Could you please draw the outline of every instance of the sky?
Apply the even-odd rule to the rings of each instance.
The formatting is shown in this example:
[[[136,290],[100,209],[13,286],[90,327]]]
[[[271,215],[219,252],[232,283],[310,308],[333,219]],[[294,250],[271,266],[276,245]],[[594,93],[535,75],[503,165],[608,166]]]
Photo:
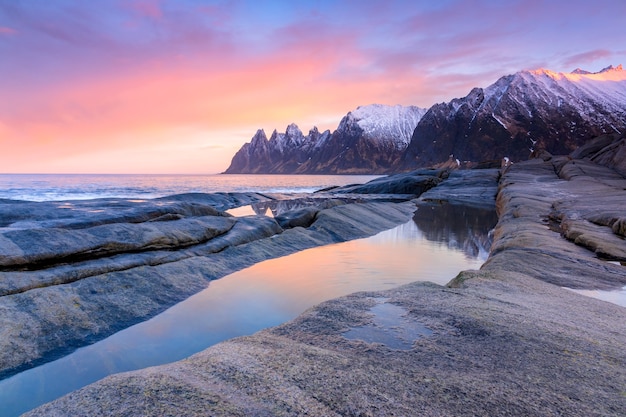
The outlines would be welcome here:
[[[595,72],[609,65],[626,64],[625,0],[579,0],[557,1],[523,0],[383,0],[312,1],[112,0],[0,0],[0,173],[155,173],[210,174],[225,171],[236,151],[262,127],[268,135],[275,129],[283,133],[288,124],[295,123],[306,133],[313,127],[334,130],[343,116],[356,107],[373,103],[427,106],[467,95],[473,87],[487,87],[500,77],[526,69],[544,68],[567,73],[578,67]]]

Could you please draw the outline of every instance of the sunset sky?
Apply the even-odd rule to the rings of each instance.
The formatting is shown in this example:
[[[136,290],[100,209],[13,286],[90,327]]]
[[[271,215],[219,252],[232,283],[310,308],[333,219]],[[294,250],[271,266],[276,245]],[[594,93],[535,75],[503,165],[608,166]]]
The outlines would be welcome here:
[[[547,68],[565,73],[579,67],[595,72],[609,65],[626,64],[625,0],[598,0],[542,1],[536,0],[342,1],[97,0],[0,0],[0,173],[218,173],[227,168],[234,153],[262,127],[269,135],[274,128],[282,131],[293,121],[306,133],[312,126],[334,130],[342,116],[359,106],[373,103],[428,106],[466,95],[473,86],[486,87],[500,77],[524,69]]]

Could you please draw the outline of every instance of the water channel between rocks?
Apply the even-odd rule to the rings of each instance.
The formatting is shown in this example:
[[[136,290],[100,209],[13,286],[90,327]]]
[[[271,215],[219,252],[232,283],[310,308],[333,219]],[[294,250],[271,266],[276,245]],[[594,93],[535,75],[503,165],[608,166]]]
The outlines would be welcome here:
[[[111,374],[180,360],[221,341],[280,324],[294,318],[305,310],[323,301],[359,291],[383,290],[420,280],[446,284],[461,270],[476,269],[486,260],[490,243],[489,233],[497,220],[494,212],[465,207],[443,206],[436,209],[428,208],[419,210],[413,220],[397,227],[368,238],[306,250],[286,257],[268,260],[210,283],[208,288],[147,321],[128,328],[92,345],[81,348],[63,358],[23,372],[0,382],[0,402],[4,416],[14,416]]]

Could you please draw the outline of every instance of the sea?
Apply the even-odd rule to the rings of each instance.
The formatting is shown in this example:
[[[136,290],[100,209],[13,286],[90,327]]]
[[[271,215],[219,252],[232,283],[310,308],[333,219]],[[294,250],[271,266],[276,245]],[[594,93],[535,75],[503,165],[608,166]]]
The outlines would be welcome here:
[[[269,175],[219,174],[195,175],[138,174],[134,175],[122,174],[0,174],[0,199],[35,201],[85,200],[101,198],[137,198],[146,199],[186,193],[243,192],[276,193],[306,193],[329,187],[364,183],[378,177],[374,175]]]

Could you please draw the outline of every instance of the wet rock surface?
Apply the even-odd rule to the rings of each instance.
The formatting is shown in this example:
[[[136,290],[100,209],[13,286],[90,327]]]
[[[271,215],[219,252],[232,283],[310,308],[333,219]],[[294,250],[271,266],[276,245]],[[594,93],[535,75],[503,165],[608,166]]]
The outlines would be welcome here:
[[[620,416],[626,408],[626,308],[580,295],[561,287],[610,289],[626,285],[625,267],[604,261],[607,256],[619,257],[624,240],[613,240],[599,251],[595,248],[609,236],[621,237],[621,207],[625,199],[621,176],[590,159],[554,158],[548,156],[511,166],[499,176],[488,170],[454,175],[474,191],[464,194],[461,186],[444,182],[410,205],[421,210],[468,201],[469,206],[496,204],[498,215],[490,257],[479,271],[463,271],[446,286],[420,282],[387,291],[359,293],[326,302],[283,325],[219,344],[177,363],[111,376],[26,414],[31,416],[98,415],[310,415],[321,416],[344,415],[414,415],[437,416],[514,415]],[[282,232],[281,239],[331,235],[336,239],[355,234],[365,215],[373,210],[362,204],[347,204],[319,211],[309,229],[296,227]],[[575,226],[581,219],[603,229],[601,233]],[[373,330],[359,338],[349,338],[355,328]],[[231,260],[247,256],[247,250],[235,248]],[[398,326],[415,330],[408,333],[394,330],[393,315]],[[387,217],[390,203],[375,203]]]

